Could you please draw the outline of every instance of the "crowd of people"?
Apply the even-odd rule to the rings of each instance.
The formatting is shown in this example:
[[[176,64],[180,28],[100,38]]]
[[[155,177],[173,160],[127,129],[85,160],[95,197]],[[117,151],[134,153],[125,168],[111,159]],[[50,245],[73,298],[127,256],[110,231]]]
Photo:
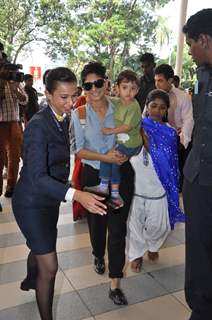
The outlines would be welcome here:
[[[190,320],[199,320],[212,318],[212,294],[210,282],[212,269],[212,235],[211,231],[212,217],[211,189],[212,183],[212,148],[211,144],[212,102],[212,9],[204,9],[189,18],[183,29],[190,52],[198,67],[198,80],[194,88],[193,103],[190,95],[179,88],[180,80],[169,64],[156,65],[153,54],[146,52],[140,58],[143,74],[140,80],[133,70],[124,70],[118,75],[113,92],[106,73],[106,68],[99,62],[90,62],[85,65],[81,73],[81,87],[77,85],[77,78],[71,70],[65,67],[60,67],[45,71],[43,78],[45,89],[45,98],[39,106],[37,93],[33,86],[33,77],[28,74],[24,75],[25,87],[21,86],[18,81],[8,79],[0,75],[0,196],[3,190],[3,168],[7,167],[7,180],[5,196],[12,197],[12,206],[15,217],[30,250],[27,261],[27,276],[21,283],[20,289],[27,291],[34,288],[41,320],[53,320],[52,309],[55,279],[58,267],[56,248],[59,208],[62,201],[79,203],[86,213],[94,263],[94,271],[100,275],[106,271],[105,256],[107,246],[110,284],[108,296],[116,305],[127,305],[128,301],[121,287],[121,281],[126,258],[130,261],[132,272],[141,273],[144,254],[153,262],[159,260],[159,250],[177,222],[186,222],[186,268],[185,287],[186,299],[192,311]],[[75,154],[76,159],[75,166],[81,165],[78,175],[78,186],[74,181],[69,181],[71,152]],[[179,193],[183,188],[184,214],[179,205]],[[5,58],[3,45],[0,44],[0,64]],[[17,184],[20,157],[24,160]]]

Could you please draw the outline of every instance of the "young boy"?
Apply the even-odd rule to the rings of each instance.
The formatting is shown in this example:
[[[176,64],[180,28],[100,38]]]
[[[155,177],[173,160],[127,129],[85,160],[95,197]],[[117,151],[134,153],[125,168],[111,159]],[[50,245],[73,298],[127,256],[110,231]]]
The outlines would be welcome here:
[[[117,138],[115,147],[120,153],[130,157],[138,153],[142,145],[142,138],[140,134],[140,127],[141,113],[139,105],[135,98],[139,88],[139,81],[135,73],[130,70],[125,70],[119,74],[117,81],[116,90],[119,97],[110,98],[114,106],[114,114],[115,128],[102,128],[102,133],[106,135],[116,134]],[[109,181],[111,185],[111,196],[107,204],[114,209],[117,209],[123,206],[124,202],[119,193],[120,176],[119,165],[101,162],[100,167],[100,178],[101,180],[100,185],[90,188],[97,193],[107,195],[109,191]]]

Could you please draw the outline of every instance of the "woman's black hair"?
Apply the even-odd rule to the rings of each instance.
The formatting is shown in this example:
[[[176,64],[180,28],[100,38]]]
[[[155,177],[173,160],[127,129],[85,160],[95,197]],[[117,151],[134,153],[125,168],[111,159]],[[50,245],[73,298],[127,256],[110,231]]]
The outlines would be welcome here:
[[[43,75],[42,79],[44,86],[46,84],[46,80],[47,76],[51,69],[47,69],[47,71],[46,69]]]
[[[45,80],[45,85],[48,92],[52,94],[55,90],[60,82],[73,83],[77,83],[77,80],[75,74],[69,69],[65,67],[59,67],[52,69],[48,72],[46,77]]]
[[[157,89],[153,89],[155,90],[150,91],[146,99],[146,104],[148,107],[148,104],[158,98],[162,100],[163,100],[167,107],[167,110],[170,106],[170,104],[169,95],[163,90]]]
[[[81,73],[81,79],[82,83],[84,83],[86,78],[88,75],[89,74],[95,74],[99,76],[103,79],[106,79],[106,69],[101,63],[97,62],[93,61],[95,62],[90,62],[84,66],[84,67]]]
[[[148,108],[148,104],[158,98],[164,101],[164,102],[167,107],[167,110],[170,106],[170,104],[169,95],[164,91],[159,89],[155,89],[151,91],[150,91],[146,99],[146,105]],[[163,122],[168,122],[168,110],[163,118]],[[146,116],[148,116],[148,111],[146,111]]]

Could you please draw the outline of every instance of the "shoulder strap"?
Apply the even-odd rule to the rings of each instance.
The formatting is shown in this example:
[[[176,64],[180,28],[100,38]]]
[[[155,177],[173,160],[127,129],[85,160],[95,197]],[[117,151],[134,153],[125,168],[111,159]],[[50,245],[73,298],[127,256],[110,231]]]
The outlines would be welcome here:
[[[84,106],[81,106],[76,109],[78,115],[79,121],[80,119],[80,124],[83,126],[85,126],[86,122],[86,105],[82,105]]]
[[[85,120],[86,118],[86,105],[82,105],[84,106],[81,106],[76,109],[78,114],[79,119],[81,120]]]

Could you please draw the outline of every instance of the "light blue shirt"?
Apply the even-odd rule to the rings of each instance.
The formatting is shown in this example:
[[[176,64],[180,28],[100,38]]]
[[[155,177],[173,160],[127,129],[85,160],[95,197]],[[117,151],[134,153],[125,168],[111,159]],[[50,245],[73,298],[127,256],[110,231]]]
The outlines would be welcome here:
[[[108,101],[109,105],[104,121],[100,121],[99,117],[90,104],[86,104],[86,118],[85,125],[82,125],[79,120],[77,110],[72,113],[72,119],[74,127],[75,140],[76,146],[76,152],[78,152],[82,149],[86,149],[92,151],[98,152],[103,154],[108,152],[115,144],[115,134],[109,135],[104,135],[100,130],[105,127],[110,128],[114,128],[113,108],[112,103]],[[82,159],[82,162],[91,166],[94,168],[99,170],[100,166],[100,161]]]

